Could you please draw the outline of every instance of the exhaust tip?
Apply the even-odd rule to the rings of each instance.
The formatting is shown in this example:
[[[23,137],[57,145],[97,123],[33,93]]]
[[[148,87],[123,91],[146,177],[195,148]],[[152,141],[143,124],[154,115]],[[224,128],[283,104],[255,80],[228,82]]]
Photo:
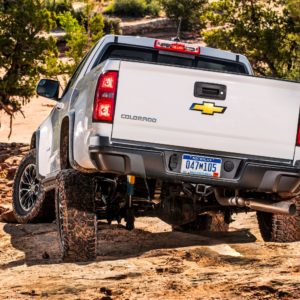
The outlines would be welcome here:
[[[291,204],[289,207],[288,211],[289,215],[293,216],[296,215],[297,211],[297,208],[295,204]]]

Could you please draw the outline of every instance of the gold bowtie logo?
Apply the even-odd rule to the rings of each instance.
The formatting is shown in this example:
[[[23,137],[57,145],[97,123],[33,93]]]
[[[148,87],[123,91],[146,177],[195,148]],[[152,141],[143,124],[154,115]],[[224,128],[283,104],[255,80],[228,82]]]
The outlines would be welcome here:
[[[202,103],[193,103],[191,107],[190,106],[190,110],[200,111],[203,113],[201,114],[209,115],[213,115],[216,113],[220,113],[220,114],[224,113],[227,107],[220,106],[216,106],[215,103],[211,102],[204,102]]]

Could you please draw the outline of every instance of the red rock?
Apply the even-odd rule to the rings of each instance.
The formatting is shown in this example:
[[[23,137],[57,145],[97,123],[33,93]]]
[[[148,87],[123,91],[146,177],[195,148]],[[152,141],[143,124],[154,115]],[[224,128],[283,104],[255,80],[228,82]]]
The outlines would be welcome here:
[[[10,157],[9,154],[1,154],[0,157],[0,163],[3,163],[6,159]]]
[[[0,206],[0,215],[5,212],[9,210],[10,209]]]
[[[0,215],[0,220],[1,222],[12,223],[17,223],[17,220],[16,220],[12,210],[9,210],[5,212]]]
[[[12,187],[13,185],[13,181],[9,181],[7,184],[7,187]]]
[[[6,176],[6,177],[8,180],[12,180],[14,177],[15,173],[17,169],[18,168],[14,167],[9,169],[8,168],[8,172]]]
[[[5,170],[9,168],[9,164],[5,163],[0,163],[0,170]]]

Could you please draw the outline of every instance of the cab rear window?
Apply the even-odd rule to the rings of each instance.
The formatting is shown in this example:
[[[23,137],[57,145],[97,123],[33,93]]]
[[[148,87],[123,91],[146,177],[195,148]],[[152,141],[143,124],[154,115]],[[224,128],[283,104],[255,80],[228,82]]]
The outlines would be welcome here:
[[[185,54],[175,53],[171,53],[164,51],[159,51],[154,49],[124,46],[122,45],[112,45],[105,51],[104,55],[100,56],[94,66],[94,67],[103,61],[110,58],[119,59],[123,59],[144,62],[148,62],[157,63],[176,66],[180,66],[191,67],[200,69],[234,73],[244,74],[248,74],[247,70],[244,64],[237,62],[213,58],[205,56],[194,56]]]

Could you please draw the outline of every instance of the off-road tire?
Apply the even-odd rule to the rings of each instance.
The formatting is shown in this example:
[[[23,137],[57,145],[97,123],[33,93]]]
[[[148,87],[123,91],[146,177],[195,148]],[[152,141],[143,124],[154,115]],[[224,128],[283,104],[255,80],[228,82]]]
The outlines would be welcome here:
[[[69,142],[69,137],[68,135],[64,135],[62,138],[62,142],[60,148],[60,154],[61,170],[68,169],[70,169],[71,168],[69,160],[69,146],[68,148]]]
[[[186,224],[178,226],[174,226],[172,227],[174,231],[190,232],[197,231],[221,232],[227,232],[229,228],[229,223],[226,222],[226,219],[224,213],[220,212],[216,213],[217,212],[211,212],[206,214],[200,215],[198,216],[196,221]]]
[[[21,203],[20,193],[20,189],[24,187],[24,182],[22,187],[21,181],[24,175],[24,173],[29,166],[34,167],[36,173],[36,151],[37,150],[33,149],[26,154],[20,163],[17,171],[14,178],[12,203],[14,216],[19,223],[25,223],[52,222],[55,218],[55,211],[54,190],[46,193],[43,186],[38,179],[36,179],[37,191],[36,199],[31,208],[26,211]]]
[[[260,231],[262,237],[264,241],[269,242],[274,242],[287,243],[291,242],[300,241],[300,198],[299,196],[294,199],[297,211],[296,215],[292,216],[276,214],[267,213],[263,212],[257,212],[257,218]]]
[[[62,170],[57,177],[56,202],[56,209],[58,230],[60,239],[60,247],[63,261],[91,261],[95,259],[97,255],[97,220],[95,210],[95,201],[93,176],[90,174],[84,174],[74,170],[71,169],[67,170]]]
[[[134,211],[132,208],[128,208],[126,212],[126,219],[125,217],[126,225],[126,229],[130,231],[134,229],[134,224],[135,220]]]

